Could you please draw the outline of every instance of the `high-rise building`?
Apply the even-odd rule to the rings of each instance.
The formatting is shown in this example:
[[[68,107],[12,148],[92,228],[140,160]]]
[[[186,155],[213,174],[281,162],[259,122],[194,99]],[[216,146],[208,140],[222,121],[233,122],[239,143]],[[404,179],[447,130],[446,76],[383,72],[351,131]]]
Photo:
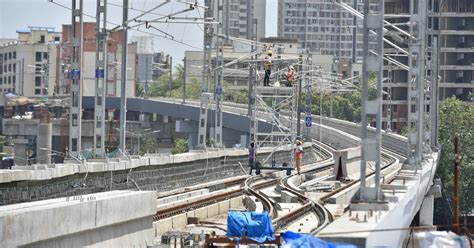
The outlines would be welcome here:
[[[246,38],[247,36],[247,19],[256,19],[256,28],[254,31],[257,35],[258,40],[265,37],[266,0],[250,0],[246,1],[242,0],[224,0],[222,4],[223,5],[218,8],[222,8],[222,19],[223,33],[226,34],[227,20],[227,8],[229,11],[228,35],[233,37]],[[249,5],[251,7],[250,12],[250,18],[247,11]],[[217,11],[218,7],[214,10]]]
[[[439,51],[439,73],[441,77],[440,84],[440,97],[443,99],[453,96],[465,101],[473,101],[474,77],[474,1],[470,0],[434,0],[434,23],[435,33],[438,37]]]
[[[356,19],[356,23],[354,23],[354,15],[338,5],[332,0],[278,0],[278,36],[287,38],[298,39],[299,51],[305,51],[309,50],[312,53],[318,53],[324,55],[332,55],[337,63],[337,60],[343,64],[362,61],[362,31],[361,27],[362,23],[362,19]],[[363,1],[357,0],[357,6],[354,8],[354,0],[339,0],[336,2],[341,2],[359,11],[362,11],[363,5]],[[371,11],[377,11],[377,3],[371,3]],[[354,39],[354,29],[356,36],[356,51],[353,55]],[[371,40],[369,44],[377,45]]]
[[[17,30],[18,39],[2,39],[0,43],[0,92],[26,96],[50,96],[57,91],[59,85],[58,66],[57,59],[61,35],[60,33],[54,31],[54,28],[42,27],[30,27],[25,29]]]
[[[299,49],[305,50],[308,49],[312,52],[316,52],[325,55],[332,55],[336,58],[352,58],[353,43],[352,42],[353,38],[352,33],[354,24],[352,15],[339,7],[330,0],[278,0],[278,36],[283,37],[297,39],[299,43]],[[362,52],[360,48],[357,55],[360,59],[362,56]],[[352,5],[353,0],[343,0],[348,4]],[[361,48],[361,36],[359,36],[360,47]]]

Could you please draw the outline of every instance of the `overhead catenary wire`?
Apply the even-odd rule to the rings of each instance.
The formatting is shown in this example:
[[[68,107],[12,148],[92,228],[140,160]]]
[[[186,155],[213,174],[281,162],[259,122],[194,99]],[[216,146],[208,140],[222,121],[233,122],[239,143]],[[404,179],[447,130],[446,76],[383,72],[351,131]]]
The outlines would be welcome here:
[[[129,26],[129,30],[130,29],[137,32],[153,36],[155,37],[167,39],[180,44],[187,46],[194,49],[201,50],[203,49],[201,48],[196,46],[177,40],[172,39],[165,36],[163,36],[153,33],[140,30],[136,28],[130,28]],[[53,1],[55,0],[49,0],[49,2],[65,9],[72,10],[71,8],[62,4],[55,2]],[[85,13],[83,13],[83,15],[91,18],[95,18],[95,16]],[[114,25],[120,25],[116,23],[114,23],[116,22],[107,21],[107,23]]]

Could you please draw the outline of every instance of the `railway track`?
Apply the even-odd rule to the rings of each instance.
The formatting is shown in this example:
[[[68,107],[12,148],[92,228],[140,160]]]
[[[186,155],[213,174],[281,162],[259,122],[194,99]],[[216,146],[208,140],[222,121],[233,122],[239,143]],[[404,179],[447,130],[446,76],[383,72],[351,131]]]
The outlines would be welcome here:
[[[324,206],[325,202],[331,197],[340,192],[356,185],[361,180],[355,180],[345,185],[326,194],[317,202],[312,201],[302,193],[301,189],[292,186],[287,182],[291,176],[280,179],[277,183],[275,178],[268,179],[268,181],[259,183],[256,177],[247,178],[244,184],[247,192],[257,198],[262,204],[264,209],[268,211],[273,219],[275,230],[281,230],[295,221],[312,212],[318,217],[318,225],[311,230],[313,234],[317,233],[332,221],[333,217]],[[259,185],[263,188],[272,186],[278,183],[282,189],[296,195],[301,206],[295,208],[291,212],[281,216],[277,216],[278,214],[274,207],[275,202],[271,199],[269,199],[259,192]],[[383,133],[383,150],[382,156],[384,166],[382,172],[395,163],[404,159],[406,155],[406,138],[396,135],[388,133]],[[346,133],[358,137],[360,128],[357,124],[328,118],[323,118],[323,125],[327,125]],[[246,110],[241,106],[236,104],[229,104],[225,103],[226,107],[232,106],[232,112],[241,112]],[[306,171],[303,173],[314,173],[328,168],[327,167]],[[326,149],[321,149],[321,151],[334,148],[329,145],[319,143]],[[371,172],[366,176],[369,177],[376,172]],[[352,143],[357,143],[361,141],[355,141]],[[373,130],[368,131],[373,133]]]

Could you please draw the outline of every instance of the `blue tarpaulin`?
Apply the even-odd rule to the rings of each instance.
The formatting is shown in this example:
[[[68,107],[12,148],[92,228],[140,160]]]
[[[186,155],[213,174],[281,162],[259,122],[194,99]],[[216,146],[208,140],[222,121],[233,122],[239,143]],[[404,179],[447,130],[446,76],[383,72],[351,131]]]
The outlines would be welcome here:
[[[271,241],[275,240],[274,231],[272,223],[270,217],[267,212],[262,213],[250,212],[245,212],[229,211],[227,219],[227,231],[226,236],[233,237],[244,237],[249,238],[257,242],[262,243],[266,241]]]
[[[282,248],[356,248],[358,247],[353,245],[347,244],[333,243],[327,242],[316,237],[310,235],[304,234],[300,234],[288,231],[283,234],[283,236],[285,243]]]

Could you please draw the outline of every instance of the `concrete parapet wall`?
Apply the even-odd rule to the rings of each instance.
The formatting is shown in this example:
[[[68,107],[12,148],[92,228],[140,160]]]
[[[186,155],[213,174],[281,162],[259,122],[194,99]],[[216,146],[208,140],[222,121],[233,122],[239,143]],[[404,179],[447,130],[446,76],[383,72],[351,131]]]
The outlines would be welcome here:
[[[152,216],[156,213],[155,192],[145,191],[136,192],[130,191],[113,191],[88,195],[80,197],[71,197],[11,205],[0,207],[0,222],[1,236],[0,241],[1,247],[15,247],[19,246],[32,247],[61,247],[68,246],[72,247],[91,246],[140,246],[151,245],[153,241]]]
[[[361,247],[401,247],[409,233],[409,227],[415,216],[419,211],[423,201],[428,193],[432,185],[439,158],[439,153],[431,153],[423,160],[419,168],[405,168],[405,166],[400,170],[396,169],[388,173],[393,175],[394,180],[388,180],[389,184],[382,188],[388,203],[372,204],[365,203],[351,204],[351,213],[346,213],[319,233],[319,237],[325,240],[342,242],[355,244]],[[368,185],[373,184],[373,180],[369,178]],[[375,230],[366,232],[357,232],[361,230]],[[385,231],[389,227],[394,231]],[[347,204],[348,200],[344,202],[339,204]]]

